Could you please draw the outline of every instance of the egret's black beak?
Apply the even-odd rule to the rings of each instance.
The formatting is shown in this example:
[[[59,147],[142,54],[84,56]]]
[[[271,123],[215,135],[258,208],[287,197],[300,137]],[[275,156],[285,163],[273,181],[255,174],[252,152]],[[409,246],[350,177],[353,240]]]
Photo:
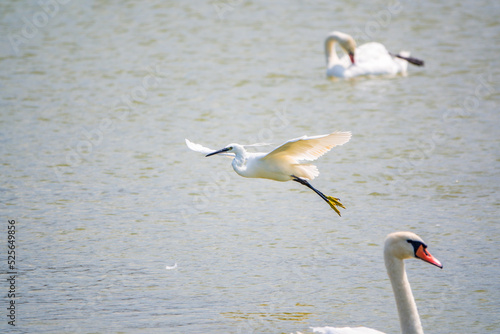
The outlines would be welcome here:
[[[228,147],[221,149],[217,151],[207,154],[206,157],[207,157],[221,153],[229,151],[231,149]]]

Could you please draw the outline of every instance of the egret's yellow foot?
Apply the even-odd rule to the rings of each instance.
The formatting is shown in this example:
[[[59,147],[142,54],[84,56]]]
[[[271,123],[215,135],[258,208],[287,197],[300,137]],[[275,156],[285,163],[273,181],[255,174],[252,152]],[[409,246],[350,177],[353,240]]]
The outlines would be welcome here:
[[[345,209],[345,206],[341,203],[339,199],[331,196],[326,196],[327,200],[328,198],[328,203],[335,212],[340,216],[341,216],[340,212],[337,207],[338,206],[339,206]]]

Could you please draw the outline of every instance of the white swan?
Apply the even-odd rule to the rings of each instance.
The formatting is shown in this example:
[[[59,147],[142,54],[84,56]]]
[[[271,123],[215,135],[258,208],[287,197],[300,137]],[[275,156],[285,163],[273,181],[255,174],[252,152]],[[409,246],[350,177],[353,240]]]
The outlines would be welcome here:
[[[365,75],[395,75],[399,73],[405,74],[407,70],[408,62],[420,66],[424,65],[423,61],[415,58],[409,57],[409,52],[402,52],[397,55],[391,54],[382,44],[373,42],[367,43],[356,48],[356,43],[350,35],[341,32],[335,31],[328,35],[325,41],[325,50],[327,65],[327,76],[331,77],[350,78]],[[347,55],[339,59],[339,58],[334,48],[337,42]]]
[[[417,258],[442,268],[442,264],[427,251],[427,246],[421,238],[412,232],[396,232],[388,235],[385,241],[384,252],[384,257],[386,269],[391,282],[396,301],[401,327],[402,334],[423,334],[423,331],[416,305],[406,273],[403,260],[410,258]],[[331,334],[383,334],[382,332],[372,329],[364,327],[349,328],[319,327],[315,327],[311,329],[316,333]]]

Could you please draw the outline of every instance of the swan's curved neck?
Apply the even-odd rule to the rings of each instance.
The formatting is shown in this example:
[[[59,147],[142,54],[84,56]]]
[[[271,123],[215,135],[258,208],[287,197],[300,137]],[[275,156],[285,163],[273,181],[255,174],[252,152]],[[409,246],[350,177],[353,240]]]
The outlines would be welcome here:
[[[386,253],[384,255],[387,272],[391,282],[397,306],[402,334],[423,334],[423,330],[421,324],[417,308],[406,273],[403,260],[396,258],[390,254]]]
[[[325,41],[325,51],[327,66],[330,67],[339,62],[339,58],[336,52],[335,48],[335,44],[338,40],[333,36],[329,36]]]

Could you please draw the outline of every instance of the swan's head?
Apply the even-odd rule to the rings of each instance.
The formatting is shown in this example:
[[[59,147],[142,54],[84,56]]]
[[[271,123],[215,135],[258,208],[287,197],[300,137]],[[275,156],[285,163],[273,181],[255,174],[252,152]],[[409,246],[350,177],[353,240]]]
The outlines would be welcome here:
[[[327,44],[329,40],[334,40],[338,42],[341,47],[348,55],[350,59],[352,64],[355,64],[355,57],[356,43],[354,39],[349,35],[338,31],[333,31],[335,32],[330,33],[327,39]]]
[[[230,144],[223,148],[217,151],[207,154],[206,157],[222,153],[233,153],[236,155],[241,155],[245,153],[246,151],[243,146],[239,144],[233,143],[234,144]]]
[[[426,243],[417,235],[411,232],[396,232],[390,234],[386,237],[384,249],[386,256],[390,256],[402,260],[410,258],[417,258],[441,268],[443,267],[439,260],[438,260],[428,252]]]

